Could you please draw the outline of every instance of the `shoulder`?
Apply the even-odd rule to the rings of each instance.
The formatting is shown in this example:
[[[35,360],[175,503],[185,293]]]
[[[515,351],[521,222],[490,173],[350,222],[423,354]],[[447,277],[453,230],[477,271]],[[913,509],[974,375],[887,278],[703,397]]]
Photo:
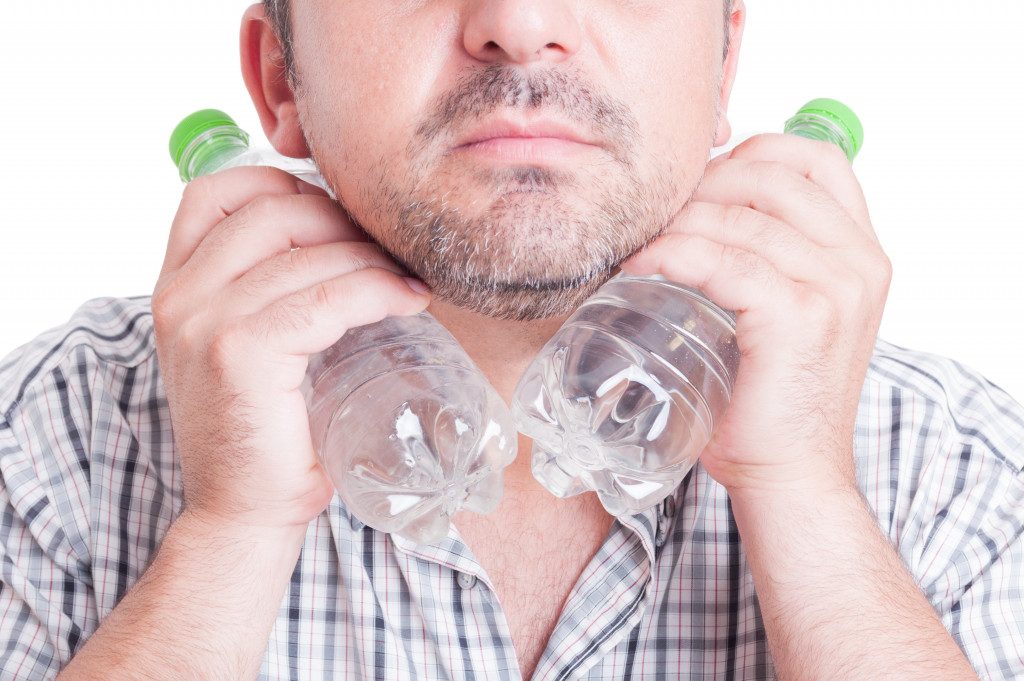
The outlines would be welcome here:
[[[83,372],[116,368],[131,369],[151,360],[155,353],[149,297],[123,299],[103,298],[90,301],[81,306],[66,324],[52,329],[17,349],[0,362],[0,414],[8,415],[15,411],[32,391],[38,389],[55,370],[79,374]]]
[[[26,554],[42,549],[57,563],[90,565],[91,579],[96,580],[101,607],[114,602],[141,570],[180,505],[180,476],[174,450],[169,413],[156,359],[148,298],[107,299],[86,302],[68,322],[18,349],[0,363],[0,478],[9,492],[3,512],[26,525],[25,539],[40,548],[25,549]],[[101,546],[109,555],[92,555]]]
[[[902,443],[927,441],[967,450],[979,456],[991,457],[994,467],[1005,469],[1007,474],[1019,476],[1024,469],[1024,409],[1018,401],[974,371],[949,358],[899,347],[880,340],[876,346],[861,398],[858,437],[871,436],[887,429],[897,435]]]
[[[1017,401],[972,370],[952,360],[879,342],[862,393],[855,440],[859,483],[880,524],[944,619],[949,619],[969,590],[980,592],[983,584],[1000,570],[1008,570],[1019,579],[1024,550],[1024,410]]]

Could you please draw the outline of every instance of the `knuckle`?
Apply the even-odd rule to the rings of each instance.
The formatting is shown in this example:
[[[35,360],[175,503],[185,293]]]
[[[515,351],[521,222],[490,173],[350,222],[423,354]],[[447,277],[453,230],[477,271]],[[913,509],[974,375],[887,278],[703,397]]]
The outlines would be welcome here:
[[[248,215],[250,219],[264,219],[277,210],[280,203],[280,198],[274,195],[260,194],[247,203],[245,211]]]
[[[214,195],[218,181],[214,175],[202,175],[195,178],[186,184],[182,196],[182,204],[204,203],[211,200]]]
[[[195,317],[190,317],[182,322],[177,328],[177,335],[181,343],[186,347],[196,347],[201,344],[204,333],[204,328],[200,321]]]
[[[891,283],[893,275],[893,267],[891,259],[884,253],[880,253],[875,262],[873,274],[877,284],[887,289]]]
[[[285,298],[265,309],[263,313],[255,320],[256,326],[255,333],[260,339],[265,340],[280,334],[309,327],[313,323],[315,315],[315,309],[323,304],[329,298],[322,290],[325,285],[321,283]]]
[[[206,338],[206,327],[200,320],[191,316],[172,329],[168,329],[168,332],[160,344],[166,357],[170,363],[167,367],[169,375],[173,373],[170,369],[188,370],[193,361],[189,358],[203,355]]]
[[[756,184],[760,188],[766,193],[774,193],[781,184],[791,185],[793,180],[791,171],[788,170],[783,163],[776,161],[756,161],[749,166],[752,179]]]
[[[221,326],[213,335],[207,347],[206,354],[209,365],[217,369],[224,369],[232,365],[237,358],[245,355],[245,350],[251,341],[251,335],[248,328],[239,322],[232,322]]]
[[[743,274],[751,275],[758,274],[762,268],[759,258],[752,253],[748,251],[740,249],[733,249],[730,251],[727,247],[723,247],[726,252],[731,253],[730,257],[734,265],[734,269]]]
[[[724,207],[723,214],[723,219],[726,229],[730,231],[734,231],[740,229],[750,217],[751,210],[744,206],[731,204]]]
[[[738,274],[751,279],[763,285],[771,285],[774,280],[772,268],[762,257],[753,252],[740,249],[732,250],[732,258],[734,265],[734,269]]]
[[[829,327],[833,325],[839,314],[831,299],[821,291],[814,289],[808,289],[800,297],[799,304],[805,315],[809,319],[818,327]]]
[[[864,288],[866,294],[871,294],[885,296],[892,281],[893,271],[892,263],[886,254],[880,250],[867,254],[857,266],[861,284]]]
[[[795,234],[793,229],[781,224],[776,220],[763,214],[759,217],[753,241],[758,250],[771,256],[775,254],[798,254],[805,253],[810,245],[807,239]]]
[[[319,282],[309,289],[308,305],[318,308],[325,308],[329,306],[334,298],[334,288],[327,282]]]
[[[259,298],[263,292],[278,287],[284,282],[290,279],[291,271],[287,263],[278,258],[269,258],[261,263],[242,279],[244,294],[254,298]]]
[[[200,324],[182,329],[182,334],[194,336],[193,345],[196,349],[196,355],[204,358],[208,367],[214,371],[213,376],[225,376],[238,374],[231,369],[238,368],[242,371],[249,371],[252,367],[248,364],[264,344],[262,334],[264,330],[260,328],[257,318],[252,316],[235,318],[221,324],[214,330],[208,330]]]
[[[222,242],[229,242],[239,237],[243,234],[248,234],[260,227],[274,224],[273,218],[277,209],[277,197],[270,196],[265,194],[254,197],[222,222],[220,238]]]
[[[174,278],[165,285],[154,292],[150,302],[155,334],[159,336],[167,337],[177,324],[177,320],[180,315],[179,309],[180,305],[178,301],[180,297],[177,293],[178,286]]]
[[[717,277],[719,277],[723,271],[731,271],[737,268],[735,260],[731,258],[727,247],[723,244],[707,241],[697,242],[703,245],[707,252],[709,261],[715,264],[708,268],[699,285],[700,289],[707,289]]]
[[[849,166],[849,160],[844,150],[836,144],[831,142],[815,140],[818,151],[829,163],[845,166]]]
[[[173,305],[169,291],[170,286],[168,285],[154,292],[151,298],[151,310],[155,324],[159,327],[166,324],[173,315]]]
[[[222,222],[222,238],[227,240],[242,232],[247,231],[252,224],[258,224],[264,217],[266,209],[264,205],[266,199],[261,196],[253,199],[241,207]]]
[[[373,243],[364,243],[354,242],[349,245],[348,252],[350,262],[354,270],[362,270],[375,268],[379,267],[382,262],[383,252],[380,247]]]
[[[307,271],[315,266],[313,255],[309,249],[305,248],[292,248],[287,253],[287,263],[281,263],[281,269],[300,271]]]
[[[802,202],[815,212],[826,215],[831,215],[842,224],[852,226],[852,221],[830,193],[822,187],[807,180],[802,180],[799,185],[795,188],[799,193]]]

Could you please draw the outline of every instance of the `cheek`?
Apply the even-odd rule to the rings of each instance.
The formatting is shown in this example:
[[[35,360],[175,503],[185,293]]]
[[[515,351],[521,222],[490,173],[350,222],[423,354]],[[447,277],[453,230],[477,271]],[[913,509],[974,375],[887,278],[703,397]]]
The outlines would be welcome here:
[[[722,66],[722,23],[721,0],[696,1],[628,0],[617,14],[602,15],[608,23],[594,25],[590,34],[597,48],[596,52],[610,73],[618,71],[616,88],[624,87],[623,96],[640,119],[648,152],[655,156],[667,156],[681,162],[692,157],[704,163],[716,127]]]
[[[380,182],[379,168],[399,174],[407,169],[406,147],[413,131],[437,93],[455,82],[448,63],[450,41],[454,39],[454,25],[448,16],[427,17],[373,16],[346,19],[346,26],[360,26],[349,31],[321,32],[312,44],[318,44],[312,67],[306,71],[299,99],[303,128],[319,162],[347,204],[362,194],[360,184]]]
[[[643,122],[646,142],[651,153],[666,158],[674,165],[679,164],[688,175],[702,171],[716,129],[719,100],[720,62],[707,58],[706,53],[699,54],[690,51],[680,54],[657,55],[643,61],[635,81],[641,84],[632,98],[638,115]]]

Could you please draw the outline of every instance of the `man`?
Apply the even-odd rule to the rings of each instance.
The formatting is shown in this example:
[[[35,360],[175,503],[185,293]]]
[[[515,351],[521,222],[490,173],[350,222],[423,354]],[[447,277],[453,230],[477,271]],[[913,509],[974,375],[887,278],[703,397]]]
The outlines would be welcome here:
[[[1022,411],[1010,399],[942,360],[874,344],[890,274],[848,161],[828,144],[765,135],[706,165],[709,146],[730,136],[726,114],[745,18],[744,2],[584,2],[576,0],[458,0],[411,3],[292,1],[246,11],[242,32],[243,74],[270,141],[287,156],[314,156],[340,203],[277,170],[242,168],[199,179],[185,191],[152,302],[110,301],[84,308],[72,326],[5,364],[2,424],[4,673],[17,678],[127,678],[814,678],[1011,678],[1024,673]],[[533,480],[525,454],[506,470],[504,502],[488,517],[461,513],[448,540],[425,547],[365,527],[341,505],[313,453],[300,386],[308,355],[323,349],[351,327],[427,308],[452,331],[506,401],[523,369],[567,315],[619,266],[697,286],[736,314],[741,370],[726,419],[675,497],[650,512],[613,520],[590,494],[555,500]]]

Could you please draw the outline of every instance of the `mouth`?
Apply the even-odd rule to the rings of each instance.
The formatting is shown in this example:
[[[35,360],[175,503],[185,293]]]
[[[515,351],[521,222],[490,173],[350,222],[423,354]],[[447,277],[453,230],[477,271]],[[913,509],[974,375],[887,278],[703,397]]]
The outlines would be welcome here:
[[[448,153],[472,156],[477,160],[499,164],[541,166],[554,165],[602,150],[601,144],[572,126],[552,119],[538,119],[527,121],[515,121],[507,119],[497,119],[483,122],[473,127],[459,137]]]

